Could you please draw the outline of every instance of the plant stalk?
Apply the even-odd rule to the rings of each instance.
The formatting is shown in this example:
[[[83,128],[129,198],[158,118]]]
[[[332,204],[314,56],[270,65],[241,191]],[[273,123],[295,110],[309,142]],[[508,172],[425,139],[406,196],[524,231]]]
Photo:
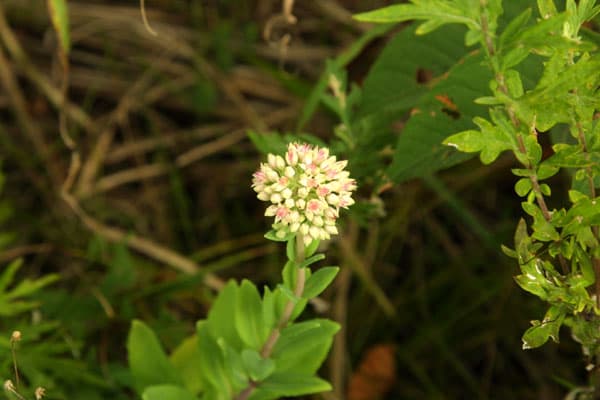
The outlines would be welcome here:
[[[261,356],[266,359],[270,357],[277,342],[280,336],[281,330],[287,326],[291,319],[296,303],[290,299],[286,304],[283,312],[276,326],[271,333],[264,344],[260,352]],[[306,279],[306,269],[299,267],[305,259],[305,247],[302,234],[298,233],[295,238],[296,254],[295,264],[297,269],[296,284],[294,288],[294,297],[299,298],[303,295]],[[251,381],[248,386],[235,397],[235,400],[247,400],[257,387],[259,382]]]

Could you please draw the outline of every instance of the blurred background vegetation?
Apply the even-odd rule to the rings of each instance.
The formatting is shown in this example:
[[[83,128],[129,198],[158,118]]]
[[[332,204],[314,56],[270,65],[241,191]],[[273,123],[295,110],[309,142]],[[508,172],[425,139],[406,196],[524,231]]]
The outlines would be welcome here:
[[[404,27],[378,29],[352,20],[351,14],[387,5],[390,1],[327,0],[295,2],[296,24],[284,21],[279,0],[147,0],[147,16],[155,36],[143,24],[137,0],[88,1],[70,0],[71,48],[67,105],[62,104],[63,72],[46,6],[39,0],[4,0],[0,1],[0,153],[2,177],[0,209],[0,378],[15,380],[10,338],[14,329],[23,332],[17,351],[21,387],[45,386],[48,399],[134,399],[125,353],[126,335],[133,317],[147,321],[170,351],[194,330],[194,322],[205,315],[217,290],[227,278],[248,278],[257,283],[277,283],[284,258],[281,248],[262,239],[269,225],[250,185],[251,175],[262,157],[247,136],[247,130],[294,132],[304,119],[302,130],[329,141],[339,120],[324,107],[308,114],[304,105],[323,74],[326,59],[342,59],[350,80],[360,86],[381,49]],[[380,215],[348,218],[339,238],[328,245],[328,264],[339,263],[343,269],[335,284],[309,312],[326,314],[344,325],[322,375],[335,383],[337,392],[314,398],[360,400],[393,399],[560,399],[570,383],[579,384],[585,381],[583,360],[569,338],[534,351],[521,351],[520,336],[534,316],[542,316],[543,305],[517,288],[512,278],[518,266],[500,252],[500,244],[512,245],[512,233],[521,212],[513,192],[512,159],[502,157],[499,163],[484,167],[475,159],[423,180],[411,180],[379,190]],[[68,182],[72,151],[64,145],[59,129],[62,108],[81,162],[78,179]],[[417,82],[430,80],[436,66],[423,65],[414,78]],[[402,135],[403,116],[395,116],[393,135]]]

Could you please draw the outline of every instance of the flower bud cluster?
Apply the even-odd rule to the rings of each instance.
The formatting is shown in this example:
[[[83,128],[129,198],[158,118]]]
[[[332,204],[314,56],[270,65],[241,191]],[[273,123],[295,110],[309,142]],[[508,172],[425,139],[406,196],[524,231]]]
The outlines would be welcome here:
[[[290,143],[284,157],[278,155],[268,154],[268,163],[262,163],[259,170],[254,173],[252,186],[260,200],[273,203],[266,209],[265,215],[274,217],[273,229],[278,237],[283,238],[292,233],[300,232],[307,246],[312,240],[325,240],[338,233],[336,221],[339,216],[339,209],[348,207],[355,203],[350,194],[356,189],[356,183],[345,169],[348,161],[337,161],[336,156],[330,156],[328,149],[306,144]]]

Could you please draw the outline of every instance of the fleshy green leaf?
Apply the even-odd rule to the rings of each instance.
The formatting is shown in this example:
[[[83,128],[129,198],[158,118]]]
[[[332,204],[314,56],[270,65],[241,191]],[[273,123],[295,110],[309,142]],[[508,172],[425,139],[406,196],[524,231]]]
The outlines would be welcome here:
[[[520,196],[526,196],[532,188],[531,180],[528,178],[520,178],[515,185],[515,192]]]
[[[236,307],[234,316],[236,329],[238,334],[246,346],[259,351],[265,340],[267,335],[264,324],[261,299],[257,289],[249,280],[244,280],[239,288],[236,303]]]
[[[276,395],[276,398],[287,396],[298,396],[323,392],[331,390],[331,385],[327,382],[315,376],[298,374],[294,371],[280,373],[280,372],[275,373],[261,383],[260,387],[257,391],[256,398],[264,394],[271,395]],[[269,399],[274,397],[265,397]],[[255,399],[254,395],[251,399]]]
[[[286,242],[293,238],[295,234],[293,233],[288,233],[287,235],[280,237],[275,230],[269,230],[264,236],[266,239],[278,242]]]
[[[316,297],[324,291],[331,283],[339,271],[339,267],[323,267],[312,274],[308,280],[307,280],[303,294],[303,298],[310,299]]]
[[[214,337],[221,337],[225,339],[228,344],[240,352],[244,346],[235,324],[233,323],[232,316],[236,315],[237,299],[239,292],[239,288],[235,281],[231,280],[227,284],[220,292],[213,304],[207,318],[208,329]]]
[[[181,381],[178,376],[174,367],[169,360],[154,332],[146,325],[142,321],[134,320],[131,327],[127,341],[127,345],[129,365],[134,379],[134,385],[138,393],[142,393],[146,387],[163,384],[171,384],[180,385]]]
[[[199,321],[197,324],[197,335],[198,339],[200,368],[198,372],[203,380],[203,386],[205,394],[216,391],[223,397],[230,398],[233,392],[233,388],[229,380],[226,372],[224,355],[216,340],[210,334],[206,321]]]
[[[142,397],[143,400],[198,400],[196,396],[185,389],[181,387],[172,385],[159,385],[155,386],[151,386],[144,390]]]
[[[183,385],[192,393],[197,394],[202,390],[202,380],[198,372],[201,368],[200,363],[200,355],[198,347],[197,336],[194,335],[187,338],[174,350],[170,356],[170,361],[183,381]]]
[[[244,365],[249,375],[252,380],[257,382],[262,381],[272,374],[275,370],[275,363],[272,361],[274,360],[262,358],[256,350],[246,349],[241,354]]]
[[[331,321],[322,319],[316,319],[293,324],[285,328],[281,331],[281,335],[274,349],[272,356],[276,363],[277,368],[277,372],[289,371],[301,374],[311,374],[315,373],[322,363],[327,354],[333,340],[333,336],[339,329],[339,325]]]

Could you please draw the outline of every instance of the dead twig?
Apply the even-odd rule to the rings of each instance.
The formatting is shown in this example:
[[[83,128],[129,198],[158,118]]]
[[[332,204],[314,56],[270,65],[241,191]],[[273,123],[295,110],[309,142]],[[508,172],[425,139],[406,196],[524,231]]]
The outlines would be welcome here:
[[[148,21],[147,14],[146,16],[145,2],[144,0],[140,0],[140,9],[142,18],[144,25],[147,30],[151,35],[156,36],[158,35],[156,31],[153,30]]]
[[[2,5],[0,2],[0,37],[6,47],[12,58],[17,64],[26,77],[45,95],[54,107],[59,108],[63,105],[63,101],[64,97],[59,89],[55,88],[46,77],[37,70],[30,61],[9,26],[6,20]],[[88,115],[80,108],[72,103],[66,102],[64,110],[71,119],[90,132],[94,132],[94,127]]]
[[[33,145],[35,150],[46,167],[51,181],[54,185],[60,182],[62,173],[58,168],[56,163],[52,160],[52,156],[43,136],[43,133],[28,113],[25,98],[20,89],[16,78],[11,68],[2,48],[0,48],[0,81],[9,95],[18,125],[22,131]],[[0,10],[0,22],[3,18],[1,8]]]
[[[80,206],[75,198],[68,193],[63,193],[62,197],[80,219],[83,223],[85,227],[94,233],[114,243],[124,243],[129,247],[149,257],[173,267],[177,270],[184,273],[189,274],[203,273],[199,265],[190,259],[172,250],[150,240],[136,235],[132,233],[128,233],[116,228],[105,225],[87,214]],[[224,286],[224,282],[212,273],[204,273],[204,283],[210,288],[218,291]]]

